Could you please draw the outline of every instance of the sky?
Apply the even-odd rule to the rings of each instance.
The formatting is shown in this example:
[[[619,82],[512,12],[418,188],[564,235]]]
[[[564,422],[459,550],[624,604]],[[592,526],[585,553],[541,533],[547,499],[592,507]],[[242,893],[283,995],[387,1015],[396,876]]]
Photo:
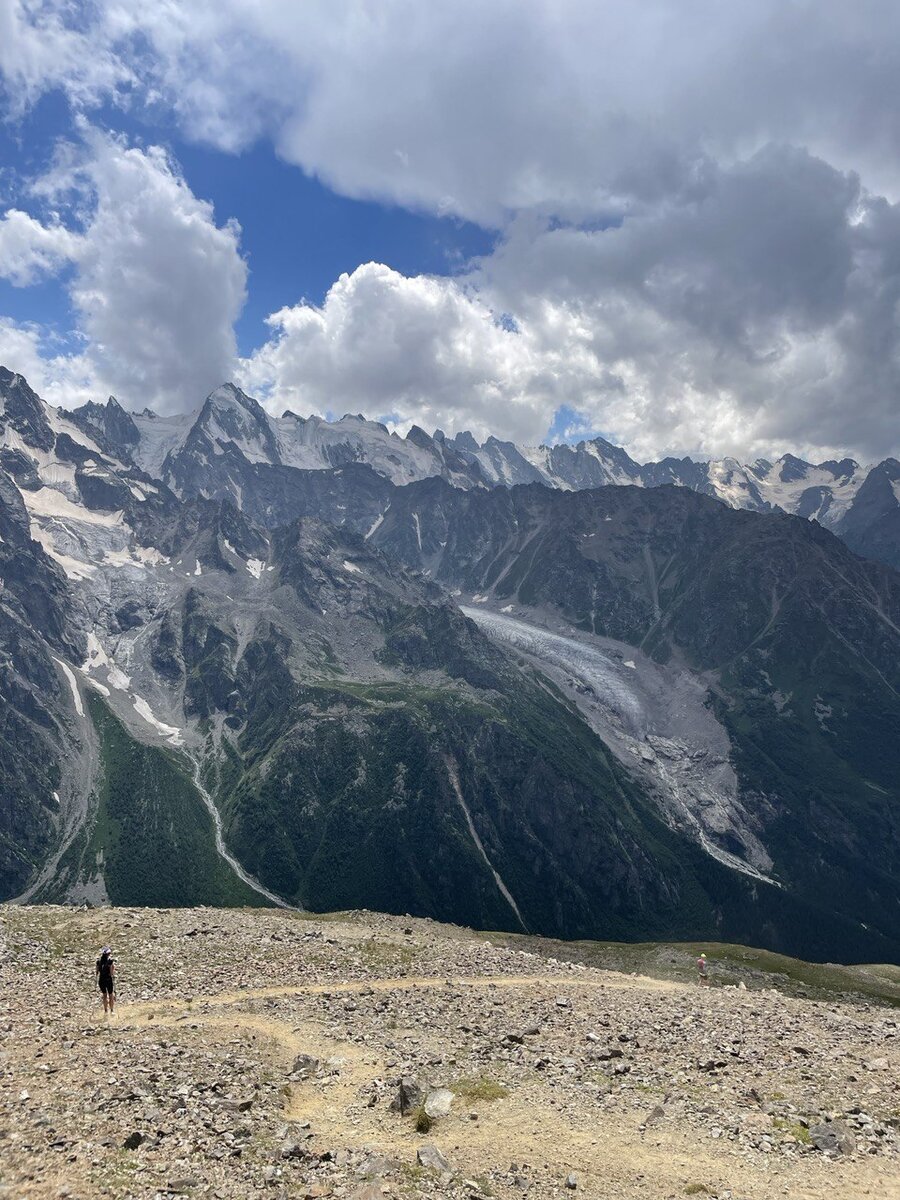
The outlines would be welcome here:
[[[22,373],[49,402],[69,406],[114,394],[128,409],[191,410],[218,384],[232,379],[274,413],[363,413],[403,432],[412,424],[533,443],[603,434],[641,460],[676,455],[879,459],[900,452],[900,9],[892,0],[585,0],[324,0],[141,0],[0,0],[0,362]]]

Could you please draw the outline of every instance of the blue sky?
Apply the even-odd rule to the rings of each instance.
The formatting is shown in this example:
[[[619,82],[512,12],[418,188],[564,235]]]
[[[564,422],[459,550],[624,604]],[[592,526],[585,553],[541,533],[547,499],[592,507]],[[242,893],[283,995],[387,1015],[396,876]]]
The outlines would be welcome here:
[[[639,6],[620,0],[369,1],[177,0],[158,6],[142,0],[4,0],[0,5],[0,360],[21,371],[51,403],[70,405],[113,393],[128,407],[174,412],[194,407],[223,379],[232,378],[275,412],[362,412],[405,432],[411,424],[532,443],[601,433],[642,460],[674,455],[879,459],[898,451],[900,381],[900,88],[900,8],[886,0],[785,5],[779,0],[663,0]]]
[[[213,203],[218,220],[234,217],[242,228],[241,247],[250,269],[247,299],[236,325],[239,353],[249,355],[266,337],[265,319],[270,313],[305,298],[318,306],[337,277],[369,261],[381,262],[406,275],[428,274],[451,275],[463,270],[472,259],[490,253],[496,234],[467,221],[341,196],[296,166],[280,160],[270,143],[260,142],[234,153],[184,140],[172,123],[138,119],[108,105],[99,116],[105,129],[125,136],[132,144],[157,143],[169,148],[194,194]],[[20,122],[0,124],[0,177],[6,198],[15,198],[21,184],[46,170],[60,139],[78,139],[71,108],[64,93],[56,91],[44,95]],[[0,310],[18,320],[50,323],[64,338],[74,324],[66,286],[67,272],[58,276],[19,288],[0,278]]]

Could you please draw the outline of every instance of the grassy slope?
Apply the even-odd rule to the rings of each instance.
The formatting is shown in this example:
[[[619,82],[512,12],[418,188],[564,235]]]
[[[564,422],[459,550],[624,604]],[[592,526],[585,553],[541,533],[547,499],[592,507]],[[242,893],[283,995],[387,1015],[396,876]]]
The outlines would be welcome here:
[[[589,941],[570,942],[492,932],[478,935],[493,942],[565,961],[580,962],[590,966],[682,982],[693,982],[696,978],[696,959],[702,951],[710,961],[712,985],[717,986],[744,984],[749,988],[774,987],[787,994],[819,998],[847,997],[876,1001],[900,1008],[900,967],[888,964],[852,965],[809,962],[763,949],[721,942],[638,942],[632,943]]]
[[[111,903],[178,908],[198,904],[233,905],[259,905],[266,902],[238,879],[215,851],[213,822],[181,762],[171,752],[135,741],[98,696],[89,696],[90,711],[101,742],[101,772],[91,824],[61,864],[60,883],[64,885],[75,876],[91,878],[99,862]]]

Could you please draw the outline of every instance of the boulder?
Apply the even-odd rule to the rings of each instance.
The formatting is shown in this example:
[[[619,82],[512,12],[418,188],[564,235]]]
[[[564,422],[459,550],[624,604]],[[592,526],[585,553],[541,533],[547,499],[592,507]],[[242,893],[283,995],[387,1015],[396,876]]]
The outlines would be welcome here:
[[[425,1100],[424,1109],[427,1116],[432,1119],[439,1119],[449,1116],[454,1095],[450,1090],[442,1088],[431,1091]]]
[[[319,1066],[319,1060],[314,1056],[306,1054],[301,1054],[295,1058],[292,1069],[292,1073],[303,1077],[307,1077],[315,1073]]]
[[[405,1077],[400,1080],[397,1093],[390,1105],[391,1110],[403,1114],[407,1113],[420,1106],[423,1102],[425,1095],[422,1085],[412,1077]]]
[[[810,1141],[817,1150],[838,1155],[850,1155],[856,1150],[856,1142],[854,1136],[847,1125],[841,1121],[830,1121],[811,1126],[809,1130]]]
[[[442,1174],[450,1172],[450,1164],[437,1147],[431,1144],[425,1144],[417,1150],[417,1162],[421,1166]]]

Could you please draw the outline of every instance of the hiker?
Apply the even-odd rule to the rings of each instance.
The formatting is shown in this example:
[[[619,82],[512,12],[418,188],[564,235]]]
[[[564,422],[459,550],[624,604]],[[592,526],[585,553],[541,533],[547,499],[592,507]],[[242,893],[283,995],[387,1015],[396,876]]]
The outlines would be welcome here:
[[[101,950],[95,966],[98,985],[102,993],[104,1013],[110,1013],[114,1012],[115,992],[115,962],[112,956],[112,952],[110,946],[104,946]]]
[[[709,987],[709,979],[707,958],[705,953],[701,953],[700,957],[697,960],[698,982],[701,987]]]

